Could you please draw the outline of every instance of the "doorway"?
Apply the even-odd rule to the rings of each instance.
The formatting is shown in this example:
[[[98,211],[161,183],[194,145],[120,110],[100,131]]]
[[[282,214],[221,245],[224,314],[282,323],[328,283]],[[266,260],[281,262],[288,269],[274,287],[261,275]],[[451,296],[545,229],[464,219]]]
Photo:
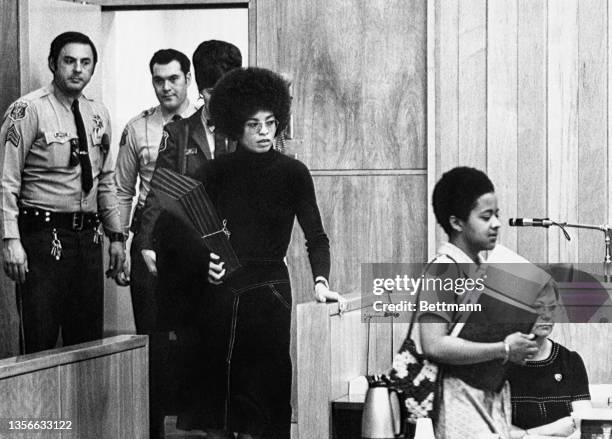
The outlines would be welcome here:
[[[148,7],[102,7],[101,55],[104,61],[99,65],[102,69],[102,99],[111,113],[112,141],[113,147],[117,149],[122,130],[128,121],[145,110],[158,104],[151,82],[149,62],[154,52],[160,49],[172,48],[183,52],[190,60],[196,47],[203,41],[213,39],[224,40],[237,46],[243,55],[243,66],[249,65],[249,39],[248,4],[233,7],[189,6],[176,6],[160,8]],[[117,287],[113,280],[107,279],[105,287],[105,335],[135,332],[130,296],[128,287]],[[188,94],[190,101],[198,106],[201,105],[192,66],[192,81]]]

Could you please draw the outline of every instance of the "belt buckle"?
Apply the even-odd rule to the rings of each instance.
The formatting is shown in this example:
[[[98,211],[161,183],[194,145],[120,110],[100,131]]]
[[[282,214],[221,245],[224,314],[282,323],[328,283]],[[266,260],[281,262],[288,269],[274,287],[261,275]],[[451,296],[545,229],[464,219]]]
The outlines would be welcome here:
[[[72,223],[72,229],[75,231],[81,231],[83,230],[85,215],[81,212],[75,212],[74,214],[73,212]]]

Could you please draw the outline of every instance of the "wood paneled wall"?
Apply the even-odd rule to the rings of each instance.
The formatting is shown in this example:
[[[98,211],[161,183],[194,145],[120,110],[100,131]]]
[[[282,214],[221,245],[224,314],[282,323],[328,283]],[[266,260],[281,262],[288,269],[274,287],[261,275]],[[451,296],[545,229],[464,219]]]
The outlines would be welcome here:
[[[257,65],[287,74],[292,78],[293,98],[294,138],[289,144],[289,151],[306,164],[312,172],[322,219],[330,240],[332,263],[330,282],[333,289],[345,294],[360,291],[360,264],[366,262],[393,262],[422,261],[426,256],[427,219],[426,125],[426,0],[373,0],[366,2],[343,0],[305,2],[301,0],[256,0],[257,50]],[[296,225],[288,255],[295,304],[313,300],[313,284],[301,230]],[[294,384],[292,404],[296,410],[296,354],[295,315],[294,311],[292,338],[292,356],[294,360]]]
[[[18,0],[0,0],[0,48],[0,57],[3,61],[0,65],[0,85],[2,89],[0,96],[0,114],[4,114],[10,104],[20,96],[20,63],[18,58],[19,46]],[[14,283],[9,280],[2,269],[2,255],[0,250],[0,358],[10,357],[19,353],[18,339],[19,324],[16,309]]]
[[[608,190],[610,178],[608,144],[608,7],[605,0],[504,0],[493,2],[482,0],[435,0],[435,85],[431,84],[435,99],[435,163],[429,163],[429,169],[437,178],[446,170],[459,165],[475,166],[486,171],[495,184],[504,224],[509,217],[547,217],[564,221],[603,224],[609,220],[610,204]],[[567,242],[558,229],[517,229],[503,227],[502,242],[535,262],[599,262],[603,260],[603,234],[599,232],[569,230],[573,240]]]
[[[435,0],[434,74],[429,76],[430,114],[435,120],[435,137],[430,140],[430,181],[436,181],[442,173],[458,165],[474,166],[487,172],[496,186],[503,222],[507,224],[507,217],[548,217],[562,221],[601,224],[611,221],[612,197],[610,193],[611,157],[608,151],[609,115],[612,102],[609,91],[612,68],[609,54],[612,11],[605,0],[504,0],[490,2],[484,0]],[[602,232],[569,229],[572,239],[568,243],[558,229],[514,229],[505,225],[502,231],[502,243],[536,262],[570,262],[595,263],[603,261],[604,242]],[[553,338],[582,354],[592,382],[611,382],[612,364],[610,353],[597,348],[597,339],[609,345],[612,340],[612,324],[566,324],[555,329]],[[443,238],[430,211],[429,221],[430,253]]]
[[[357,3],[347,0],[304,2],[300,0],[279,1],[257,0],[257,65],[288,74],[293,78],[294,139],[290,148],[312,171],[324,224],[330,238],[332,254],[332,287],[343,293],[359,291],[360,263],[422,260],[426,254],[426,0],[380,0]],[[289,258],[296,303],[312,300],[312,281],[300,232],[296,230]]]
[[[127,439],[147,438],[149,434],[148,403],[148,341],[146,336],[122,336],[0,361],[0,392],[3,396],[0,402],[0,412],[6,420],[28,419],[33,420],[62,420],[71,422],[70,432],[57,430],[52,434],[44,435],[39,431],[26,437],[123,438]],[[12,436],[4,423],[2,432]]]

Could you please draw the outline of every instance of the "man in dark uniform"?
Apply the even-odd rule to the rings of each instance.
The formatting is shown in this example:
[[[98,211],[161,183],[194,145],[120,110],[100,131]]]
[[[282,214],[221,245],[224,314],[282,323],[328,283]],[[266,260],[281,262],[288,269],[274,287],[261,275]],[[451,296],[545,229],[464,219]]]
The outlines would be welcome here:
[[[156,168],[165,167],[189,176],[197,176],[202,165],[207,161],[235,149],[235,143],[229,141],[225,136],[219,135],[209,121],[208,103],[211,91],[217,81],[228,71],[241,67],[242,59],[239,49],[232,44],[223,41],[209,40],[200,44],[194,53],[192,59],[196,80],[204,105],[189,118],[166,125],[163,132]],[[146,204],[142,217],[142,223],[140,236],[145,262],[152,273],[157,273],[154,232],[161,212],[161,208],[153,190],[147,198]],[[162,230],[158,236],[165,234]]]
[[[194,336],[190,327],[193,322],[188,318],[193,296],[200,284],[186,268],[190,263],[184,249],[178,243],[187,241],[176,235],[175,219],[170,215],[164,214],[153,189],[148,194],[142,214],[139,232],[134,238],[132,245],[142,249],[142,255],[150,273],[157,274],[157,261],[160,265],[157,324],[159,329],[167,329],[176,331],[178,348],[175,357],[178,377],[189,373],[191,365],[196,363],[190,356]],[[200,109],[188,118],[167,124],[164,128],[157,157],[156,168],[164,167],[195,177],[203,164],[215,157],[233,150],[235,146],[226,137],[216,134],[213,127],[209,122],[208,104],[211,90],[219,78],[232,69],[241,67],[242,59],[239,49],[230,43],[210,39],[199,45],[192,58],[196,81],[204,104]],[[180,407],[184,402],[179,395],[177,403]]]
[[[113,176],[113,160],[110,156],[110,122],[107,109],[101,104],[85,97],[82,92],[94,73],[97,57],[95,46],[87,36],[76,32],[66,32],[56,37],[51,44],[48,65],[53,75],[52,83],[21,98],[12,105],[6,114],[0,132],[0,236],[3,240],[4,271],[18,284],[25,352],[30,353],[52,348],[56,345],[60,328],[64,345],[74,344],[101,338],[103,330],[103,294],[102,225],[111,242],[109,276],[114,276],[122,269],[125,253]]]
[[[136,237],[140,230],[140,215],[150,187],[150,183],[154,170],[164,126],[171,121],[192,115],[196,110],[186,95],[191,81],[190,61],[183,53],[173,49],[163,49],[156,52],[152,57],[149,64],[153,85],[159,104],[142,112],[128,122],[122,134],[115,173],[115,177],[123,230],[127,238],[130,229]],[[124,270],[116,280],[119,285],[126,285],[129,281],[136,329],[138,334],[147,334],[149,338],[149,372],[150,438],[158,438],[164,426],[164,414],[171,414],[173,386],[171,382],[172,361],[170,351],[169,331],[159,331],[157,323],[158,305],[156,298],[156,277],[149,273],[137,245],[131,245],[130,252],[131,258],[127,257]],[[138,192],[138,203],[130,225],[133,201]]]

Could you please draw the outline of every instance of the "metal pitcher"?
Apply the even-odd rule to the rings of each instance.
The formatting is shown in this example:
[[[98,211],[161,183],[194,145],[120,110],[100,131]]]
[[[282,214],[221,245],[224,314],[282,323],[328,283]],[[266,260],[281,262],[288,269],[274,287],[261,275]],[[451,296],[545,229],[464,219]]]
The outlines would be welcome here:
[[[385,380],[378,377],[369,378],[369,385],[364,406],[362,418],[362,439],[395,439],[401,432],[401,413],[399,400],[397,392],[394,388],[390,387]]]

